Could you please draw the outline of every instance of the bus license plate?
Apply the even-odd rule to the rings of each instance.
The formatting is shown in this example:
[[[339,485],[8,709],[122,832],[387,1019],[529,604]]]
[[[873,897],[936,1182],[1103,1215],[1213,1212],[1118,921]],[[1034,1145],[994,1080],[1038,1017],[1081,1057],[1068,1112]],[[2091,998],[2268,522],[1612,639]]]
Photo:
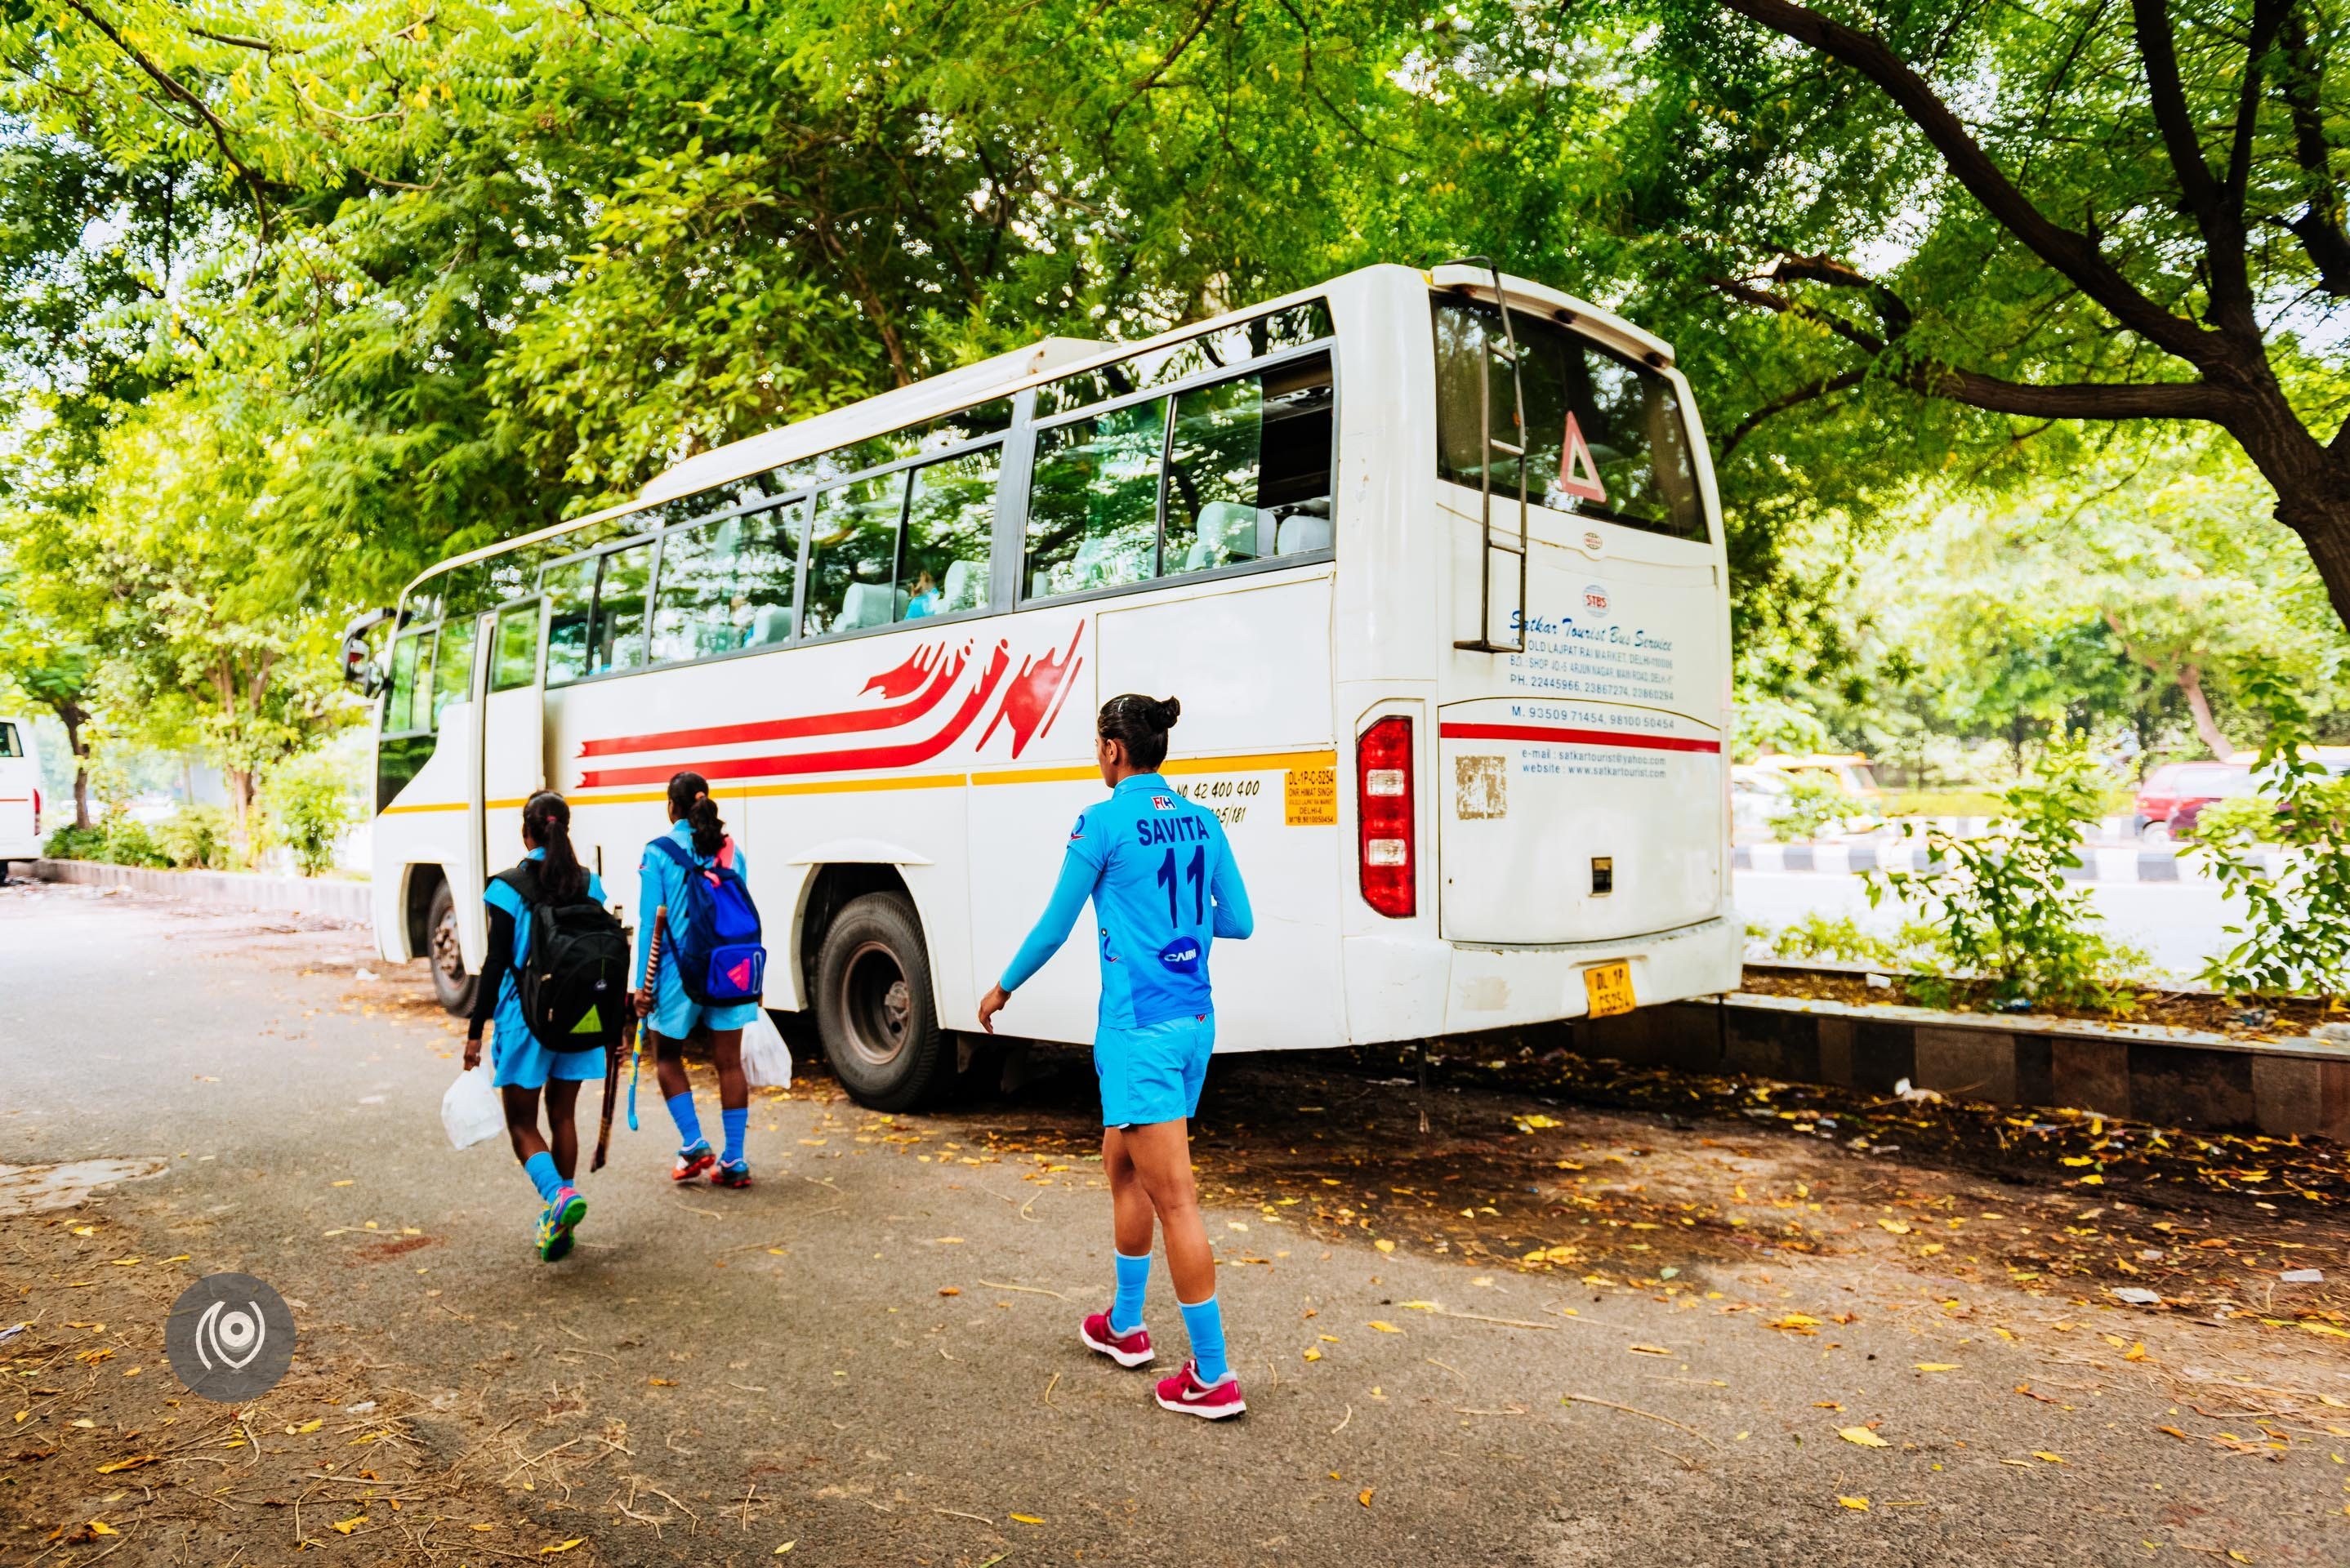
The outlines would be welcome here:
[[[1587,1015],[1593,1017],[1607,1016],[1632,1011],[1636,1003],[1627,961],[1594,966],[1585,971],[1587,998]]]

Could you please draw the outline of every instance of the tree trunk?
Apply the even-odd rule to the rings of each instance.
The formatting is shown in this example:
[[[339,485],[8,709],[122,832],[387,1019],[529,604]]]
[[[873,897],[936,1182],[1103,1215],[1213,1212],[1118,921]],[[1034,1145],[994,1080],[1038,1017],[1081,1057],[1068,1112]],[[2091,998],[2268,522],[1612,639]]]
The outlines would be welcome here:
[[[2249,385],[2234,408],[2220,420],[2278,494],[2274,516],[2303,541],[2340,621],[2350,628],[2350,445],[2339,440],[2330,446],[2321,443],[2285,399],[2263,361],[2242,378]]]
[[[2202,687],[2199,668],[2191,664],[2181,664],[2176,678],[2178,685],[2185,696],[2199,736],[2216,760],[2225,761],[2236,748],[2219,728]]]
[[[66,730],[69,754],[75,758],[74,794],[77,828],[87,829],[90,827],[88,758],[88,748],[80,739],[81,726],[87,716],[77,704],[59,704],[57,710]]]

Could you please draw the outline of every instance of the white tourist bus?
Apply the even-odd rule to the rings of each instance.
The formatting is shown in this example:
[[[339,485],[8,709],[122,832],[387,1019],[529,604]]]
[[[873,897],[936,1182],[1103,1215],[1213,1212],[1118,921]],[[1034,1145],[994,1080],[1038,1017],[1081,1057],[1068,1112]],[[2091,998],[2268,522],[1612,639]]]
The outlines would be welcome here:
[[[679,769],[702,772],[747,855],[770,950],[765,1005],[807,1018],[844,1083],[868,1105],[904,1107],[951,1076],[980,1000],[1047,899],[1070,821],[1104,793],[1092,760],[1097,704],[1127,691],[1181,698],[1165,774],[1222,818],[1258,914],[1254,937],[1216,954],[1221,1050],[1311,1048],[1457,1034],[1617,1011],[1734,987],[1742,938],[1730,907],[1726,756],[1730,682],[1726,569],[1714,483],[1695,410],[1666,343],[1557,290],[1471,266],[1378,266],[1136,345],[1055,338],[682,461],[627,504],[442,563],[412,583],[397,608],[355,623],[346,669],[381,686],[373,846],[375,931],[386,960],[431,959],[444,1004],[462,1011],[484,951],[484,877],[518,856],[518,805],[542,785],[569,797],[576,841],[633,927],[640,846],[664,827],[664,784]],[[1005,1023],[1035,1040],[1090,1041],[1098,987],[1091,944],[1073,940],[1020,995]],[[394,632],[380,663],[367,657],[373,625]]]

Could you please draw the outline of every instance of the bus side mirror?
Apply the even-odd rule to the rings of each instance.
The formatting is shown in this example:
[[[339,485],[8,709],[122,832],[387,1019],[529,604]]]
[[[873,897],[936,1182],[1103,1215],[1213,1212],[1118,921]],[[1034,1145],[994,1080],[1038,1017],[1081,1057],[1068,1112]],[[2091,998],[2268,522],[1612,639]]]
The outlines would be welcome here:
[[[355,618],[344,629],[341,644],[342,680],[346,685],[358,688],[362,696],[371,699],[380,692],[384,685],[383,671],[370,659],[368,633],[393,618],[394,611],[378,608]]]

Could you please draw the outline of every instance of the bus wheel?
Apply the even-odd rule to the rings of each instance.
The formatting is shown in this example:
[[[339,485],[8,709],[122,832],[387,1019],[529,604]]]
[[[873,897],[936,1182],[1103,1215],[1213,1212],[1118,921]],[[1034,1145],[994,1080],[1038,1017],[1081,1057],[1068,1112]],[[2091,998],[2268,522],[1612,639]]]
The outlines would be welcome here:
[[[933,1013],[927,955],[916,913],[909,900],[895,893],[870,893],[848,902],[827,929],[818,955],[816,996],[817,1022],[827,1056],[844,1086],[858,1103],[883,1111],[907,1111],[921,1102],[939,1075],[946,1046]]]
[[[445,880],[435,888],[427,917],[428,947],[427,953],[437,999],[447,1012],[459,1017],[471,1016],[479,981],[465,968],[455,918],[453,894]]]

